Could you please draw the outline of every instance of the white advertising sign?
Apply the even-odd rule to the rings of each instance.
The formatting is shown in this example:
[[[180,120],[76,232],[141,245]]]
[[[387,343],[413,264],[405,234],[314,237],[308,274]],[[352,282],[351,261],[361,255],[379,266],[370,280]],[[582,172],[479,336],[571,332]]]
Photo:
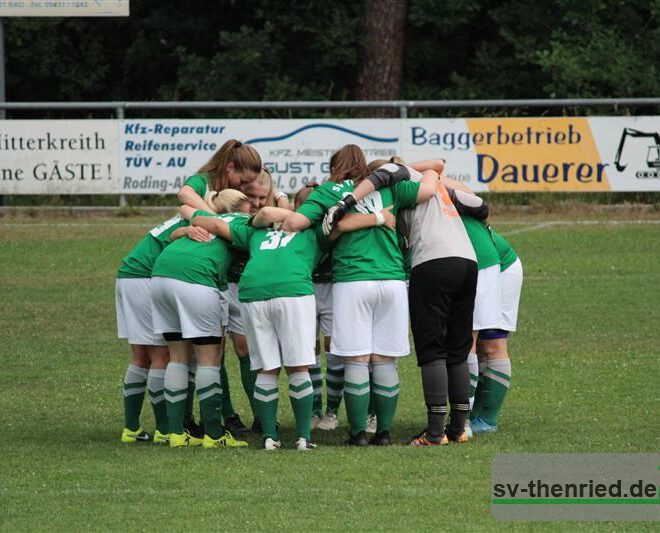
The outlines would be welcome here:
[[[577,191],[660,191],[660,117],[562,117],[556,118],[399,119],[275,120],[152,120],[0,121],[0,194],[174,194],[228,139],[238,139],[255,147],[272,173],[278,189],[291,194],[310,181],[323,182],[330,173],[329,159],[334,152],[346,144],[356,144],[362,148],[368,161],[400,155],[407,161],[441,158],[446,159],[446,173],[477,191],[508,192]]]
[[[329,157],[345,144],[353,143],[361,147],[369,160],[390,157],[399,151],[400,120],[349,120],[126,120],[122,126],[123,169],[122,194],[177,193],[187,178],[209,160],[216,150],[229,139],[238,139],[255,147],[260,153],[265,166],[270,169],[278,189],[287,192],[293,192],[311,181],[321,182],[329,175]]]
[[[111,120],[0,120],[0,194],[115,194],[119,193],[118,158],[117,154],[119,121]]]
[[[129,16],[129,0],[0,0],[0,17],[85,17],[108,16]]]

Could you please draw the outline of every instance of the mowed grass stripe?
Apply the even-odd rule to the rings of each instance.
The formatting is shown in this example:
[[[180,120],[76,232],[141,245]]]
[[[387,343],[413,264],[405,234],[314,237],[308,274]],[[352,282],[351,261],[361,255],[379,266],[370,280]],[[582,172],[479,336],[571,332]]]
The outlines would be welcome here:
[[[122,446],[118,440],[122,423],[122,380],[129,353],[126,343],[115,338],[114,279],[120,260],[158,219],[141,226],[69,229],[60,227],[12,228],[10,239],[1,238],[0,279],[3,289],[0,393],[0,410],[8,439],[1,441],[3,464],[0,485],[0,528],[7,530],[37,529],[46,524],[53,530],[177,529],[338,530],[354,529],[411,530],[446,528],[448,519],[469,529],[491,530],[503,527],[490,516],[490,460],[500,452],[657,452],[658,372],[657,356],[660,288],[658,227],[653,224],[576,224],[513,235],[509,239],[523,260],[525,276],[518,331],[511,338],[513,381],[498,433],[476,438],[468,445],[419,450],[398,446],[387,449],[354,450],[341,447],[347,427],[343,406],[338,432],[313,432],[321,448],[304,454],[290,449],[294,438],[293,419],[286,393],[286,379],[280,378],[282,439],[290,448],[270,455],[259,450],[259,439],[249,435],[252,450],[172,450],[150,446]],[[393,435],[397,443],[424,428],[425,416],[418,369],[413,356],[400,361],[401,398]],[[227,358],[234,404],[250,424],[249,406],[241,388],[237,361],[230,348]],[[142,418],[146,429],[153,429],[153,416],[146,400]],[[552,525],[534,524],[534,529],[551,529]],[[538,217],[531,226],[550,221]],[[621,522],[615,529],[634,529]],[[634,530],[651,529],[638,522]]]

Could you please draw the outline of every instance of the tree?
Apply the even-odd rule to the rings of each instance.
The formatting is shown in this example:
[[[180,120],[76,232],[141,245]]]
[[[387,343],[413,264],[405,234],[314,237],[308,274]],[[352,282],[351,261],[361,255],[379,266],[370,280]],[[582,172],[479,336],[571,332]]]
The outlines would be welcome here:
[[[356,100],[396,100],[400,98],[404,51],[406,22],[406,0],[365,0],[363,6],[362,42],[361,59],[357,79]],[[397,115],[397,110],[385,108],[376,110],[364,110],[370,116],[388,117]]]

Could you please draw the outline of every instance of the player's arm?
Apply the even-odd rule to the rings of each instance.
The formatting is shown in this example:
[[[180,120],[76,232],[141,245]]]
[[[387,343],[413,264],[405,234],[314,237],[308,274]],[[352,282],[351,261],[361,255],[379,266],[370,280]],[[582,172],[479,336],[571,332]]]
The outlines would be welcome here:
[[[189,206],[197,210],[203,210],[208,211],[209,207],[203,198],[198,195],[192,187],[188,185],[184,185],[181,189],[178,194],[178,198],[181,204]],[[213,209],[210,211],[214,211]]]
[[[440,175],[443,173],[445,166],[445,159],[432,159],[430,160],[425,160],[407,163],[410,167],[420,172],[427,170],[433,170]]]
[[[273,224],[284,222],[289,217],[293,215],[292,211],[287,208],[266,206],[260,209],[252,219],[251,221],[251,225],[256,228],[260,228],[267,227]]]
[[[474,194],[472,190],[468,186],[463,183],[445,176],[441,175],[440,181],[445,187],[471,194]]]
[[[231,236],[229,224],[223,220],[213,216],[197,215],[191,220],[191,224],[195,227],[201,228],[212,234],[216,235],[226,240],[231,241]]]
[[[467,193],[461,190],[456,190],[446,187],[449,196],[460,215],[468,216],[482,221],[487,219],[489,212],[488,204],[481,198],[471,193]]]
[[[289,215],[283,223],[281,230],[288,232],[295,232],[302,231],[310,227],[312,223],[306,216],[298,212],[294,212],[289,214]]]
[[[410,179],[410,168],[396,163],[389,163],[380,167],[361,181],[351,194],[346,196],[328,210],[327,224],[324,224],[324,231],[334,228],[338,223],[358,201],[377,189],[382,187],[394,185],[402,181]],[[427,170],[422,173],[422,177],[417,194],[416,203],[421,203],[427,201],[435,194],[439,174],[433,170]]]
[[[189,226],[179,228],[172,232],[170,238],[172,242],[182,237],[187,236],[191,239],[198,242],[207,242],[211,241],[209,232],[199,227]]]
[[[396,230],[396,218],[391,211],[394,206],[389,206],[378,212],[367,214],[351,213],[347,214],[337,225],[336,230],[339,233],[345,233],[376,226],[385,226],[389,229]]]

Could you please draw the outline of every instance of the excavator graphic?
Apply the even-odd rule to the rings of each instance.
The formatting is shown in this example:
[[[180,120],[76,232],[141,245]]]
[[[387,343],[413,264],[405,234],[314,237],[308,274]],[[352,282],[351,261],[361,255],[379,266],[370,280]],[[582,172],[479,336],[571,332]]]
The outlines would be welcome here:
[[[649,145],[647,153],[646,162],[649,169],[656,168],[660,168],[660,134],[656,132],[652,133],[643,132],[630,128],[624,128],[615,158],[615,163],[616,169],[620,172],[624,171],[627,165],[621,164],[620,160],[627,137],[649,137],[654,139],[655,144]]]

